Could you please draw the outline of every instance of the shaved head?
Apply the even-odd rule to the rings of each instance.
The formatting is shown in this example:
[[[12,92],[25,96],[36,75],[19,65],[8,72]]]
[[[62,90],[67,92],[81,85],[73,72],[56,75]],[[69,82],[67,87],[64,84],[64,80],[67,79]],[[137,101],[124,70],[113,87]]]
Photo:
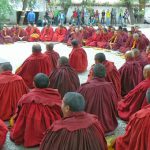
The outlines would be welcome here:
[[[106,58],[104,54],[102,53],[97,53],[95,56],[95,63],[98,64],[96,63],[101,63],[106,60]]]
[[[54,44],[50,43],[46,45],[46,48],[48,51],[52,51],[54,46]]]
[[[125,54],[125,59],[128,60],[132,60],[134,56],[132,51],[127,51]]]
[[[150,88],[149,88],[146,93],[146,98],[149,105],[150,103]]]
[[[150,53],[150,45],[148,45],[146,51],[147,55],[148,54]]]
[[[143,72],[144,78],[146,79],[150,78],[150,64],[149,64],[145,66]]]
[[[67,57],[63,56],[59,58],[58,62],[58,66],[69,64],[69,61]]]
[[[42,51],[41,46],[40,44],[34,44],[32,47],[32,52],[41,52]]]
[[[137,49],[132,49],[133,55],[135,57],[139,56],[140,55],[140,51]]]

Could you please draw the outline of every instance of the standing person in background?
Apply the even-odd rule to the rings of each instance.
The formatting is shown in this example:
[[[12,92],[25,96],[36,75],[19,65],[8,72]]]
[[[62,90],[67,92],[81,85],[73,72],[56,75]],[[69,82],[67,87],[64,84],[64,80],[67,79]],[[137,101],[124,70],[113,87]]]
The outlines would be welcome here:
[[[130,24],[129,18],[129,14],[128,9],[125,9],[124,16],[124,23],[127,24],[127,23]]]
[[[84,19],[85,25],[88,25],[89,21],[89,13],[87,9],[85,9],[84,15]]]
[[[49,13],[50,21],[51,26],[52,25],[54,20],[54,14],[52,10],[51,9]]]
[[[119,9],[119,13],[118,24],[122,26],[123,26],[123,20],[124,16],[122,8]]]
[[[134,9],[134,13],[135,23],[138,23],[138,14],[139,10],[136,6]]]
[[[63,11],[61,11],[58,17],[58,18],[60,25],[64,25],[65,19],[65,15]]]
[[[82,8],[81,13],[81,23],[83,26],[84,22],[84,8]]]
[[[109,8],[106,13],[106,25],[109,26],[110,26],[111,14]]]
[[[33,24],[35,23],[35,19],[36,17],[34,11],[33,13],[33,9],[31,9],[27,16],[28,23]]]
[[[95,15],[96,24],[100,23],[99,22],[99,14],[98,10],[96,10]]]
[[[76,25],[77,24],[77,20],[78,14],[76,8],[75,9],[73,12],[73,21]]]
[[[58,7],[55,7],[54,14],[54,22],[56,26],[58,25],[58,21],[59,11],[57,8]]]
[[[78,13],[77,18],[77,25],[80,26],[81,24],[81,12],[79,8],[77,10],[77,15]]]
[[[101,24],[105,24],[105,10],[103,10],[101,14],[102,16],[101,20]]]
[[[115,25],[116,27],[116,9],[114,8],[112,8],[111,13],[111,25]]]

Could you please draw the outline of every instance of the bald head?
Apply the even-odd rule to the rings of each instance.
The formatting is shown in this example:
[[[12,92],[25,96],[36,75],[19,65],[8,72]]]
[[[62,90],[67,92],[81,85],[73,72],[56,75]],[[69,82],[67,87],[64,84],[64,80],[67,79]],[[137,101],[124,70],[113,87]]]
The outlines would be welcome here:
[[[40,44],[34,44],[32,47],[32,52],[41,52],[42,50]]]
[[[132,49],[133,55],[135,57],[139,56],[140,55],[140,51],[137,49]]]
[[[8,62],[0,64],[0,72],[11,71],[12,71],[12,65],[9,63]]]
[[[59,58],[58,62],[58,66],[60,66],[64,65],[69,64],[69,61],[67,57],[63,56]]]
[[[149,105],[150,103],[150,88],[149,88],[146,93],[146,98]]]
[[[134,33],[133,35],[133,39],[136,40],[139,38],[139,34],[138,33]]]
[[[71,43],[73,47],[77,47],[78,45],[78,40],[74,39],[74,41],[73,39]]]
[[[50,43],[46,45],[46,50],[49,51],[53,51],[54,45],[55,44]]]
[[[150,53],[150,45],[148,45],[146,51],[147,55],[148,54]]]
[[[146,79],[150,78],[150,64],[149,64],[145,66],[143,72],[144,78]]]
[[[127,51],[125,54],[125,59],[128,60],[132,60],[134,56],[132,51]]]
[[[94,65],[93,71],[94,77],[103,78],[104,78],[106,74],[106,70],[104,65],[100,64],[95,64],[97,65]]]
[[[95,56],[95,64],[100,63],[101,63],[106,60],[106,58],[104,54],[102,53],[97,53]]]

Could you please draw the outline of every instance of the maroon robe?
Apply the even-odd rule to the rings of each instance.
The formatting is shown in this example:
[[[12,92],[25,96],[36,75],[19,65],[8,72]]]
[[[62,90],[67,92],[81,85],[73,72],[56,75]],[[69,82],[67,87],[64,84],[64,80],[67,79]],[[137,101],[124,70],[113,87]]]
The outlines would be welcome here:
[[[52,41],[53,36],[54,32],[52,27],[44,27],[41,32],[41,35],[40,40],[44,42],[47,41]]]
[[[117,138],[116,141],[115,146],[115,150],[150,150],[150,116],[150,105],[148,105],[133,115],[132,116],[126,128],[126,131],[124,135]]]
[[[135,113],[136,112],[141,109],[141,106],[142,108],[144,104],[145,106],[145,97],[147,89],[150,88],[150,79],[147,79],[141,82],[132,90],[124,97],[124,100],[119,102],[118,105],[118,114],[121,119],[126,120],[128,121],[131,115]]]
[[[82,73],[82,72],[86,71],[88,64],[87,56],[86,52],[83,48],[79,47],[75,48],[73,48],[71,53],[69,55],[69,63],[71,67],[75,69],[78,73]]]
[[[49,88],[41,89],[36,88],[32,90],[27,94],[25,95],[19,100],[18,107],[18,109],[15,120],[16,120],[14,126],[11,131],[10,138],[17,144],[22,144],[26,147],[31,147],[39,145],[44,135],[43,134],[51,125],[54,121],[60,119],[61,117],[61,109],[60,107],[61,103],[61,99],[60,95],[57,90],[51,89]]]
[[[113,83],[115,90],[118,96],[118,99],[120,99],[121,93],[121,78],[119,73],[113,62],[111,62],[107,60],[101,63],[106,67],[106,78],[105,76],[106,81],[111,82]],[[90,71],[88,75],[88,80],[91,80],[93,77],[93,69],[94,65],[93,65],[90,70]]]
[[[31,42],[36,42],[40,40],[40,36],[41,36],[40,30],[36,27],[32,27],[32,29],[30,31],[28,41]]]
[[[2,148],[5,142],[6,138],[6,137],[8,130],[4,122],[0,120],[0,150]]]
[[[12,39],[10,30],[7,28],[6,30],[2,30],[1,33],[2,38],[3,36],[3,40],[5,44],[12,43],[13,43],[13,39]]]
[[[104,48],[108,47],[107,46],[107,44],[109,40],[108,34],[106,32],[105,34],[103,33],[101,41],[97,42],[97,47]]]
[[[28,91],[28,89],[23,80],[20,76],[15,75],[10,72],[12,71],[6,71],[0,74],[0,118],[3,120],[9,120],[14,114],[16,110],[17,106],[17,104],[19,100],[22,96],[22,95],[27,93]]]
[[[107,144],[104,136],[104,132],[102,127],[100,123],[94,115],[88,114],[84,112],[75,112],[68,117],[64,118],[61,120],[55,122],[47,131],[44,138],[43,139],[40,146],[40,150],[51,150],[49,149],[58,150],[107,150]]]
[[[105,133],[108,133],[114,131],[118,125],[116,117],[117,112],[117,108],[118,98],[113,86],[112,83],[105,81],[105,79],[103,78],[93,78],[93,79],[84,84],[82,84],[78,91],[80,93],[84,96],[86,102],[86,106],[85,111],[89,113],[94,114],[98,116],[98,120],[102,123],[102,127],[103,127]]]
[[[32,54],[31,54],[18,69],[17,68],[16,74],[22,77],[24,80],[26,84],[29,88],[33,88],[34,87],[33,84],[33,80],[34,76],[38,73],[46,73],[44,74],[49,75],[51,71],[51,66],[49,58],[47,55],[43,54],[40,52],[36,52]]]
[[[59,58],[60,58],[59,54],[55,51],[53,50],[49,51],[47,50],[44,54],[48,56],[50,61],[51,66],[50,70],[52,71],[57,68],[57,63]]]
[[[119,71],[121,78],[121,95],[124,96],[129,92],[137,85],[142,81],[143,77],[143,71],[141,66],[137,61],[131,60],[127,60],[124,64],[119,70]]]
[[[68,92],[73,92],[77,90],[79,88],[80,84],[79,78],[77,74],[74,69],[69,66],[70,65],[63,65],[61,66],[52,72],[52,73],[49,78],[50,80],[50,87],[56,89],[58,89],[59,93],[60,93],[62,98],[63,98],[64,95]]]

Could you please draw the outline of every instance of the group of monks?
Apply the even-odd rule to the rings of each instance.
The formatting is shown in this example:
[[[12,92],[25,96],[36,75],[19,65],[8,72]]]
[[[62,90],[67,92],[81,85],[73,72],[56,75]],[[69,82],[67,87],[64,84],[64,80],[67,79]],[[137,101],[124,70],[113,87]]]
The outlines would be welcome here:
[[[40,150],[107,150],[108,148],[105,137],[113,134],[118,125],[117,117],[127,122],[126,133],[118,137],[112,142],[111,149],[122,150],[150,150],[149,140],[150,142],[150,47],[146,37],[138,31],[131,32],[133,36],[133,40],[132,47],[128,47],[125,51],[125,62],[122,67],[118,70],[112,61],[107,60],[104,54],[100,52],[96,54],[94,58],[95,64],[92,65],[87,78],[87,82],[80,85],[78,74],[87,71],[88,61],[86,52],[81,46],[84,44],[93,43],[90,46],[104,45],[111,49],[118,50],[118,48],[114,48],[115,43],[108,41],[98,41],[90,40],[96,35],[105,34],[109,35],[112,40],[116,36],[114,41],[121,40],[125,31],[120,27],[117,31],[116,30],[111,38],[110,34],[113,32],[100,28],[96,31],[91,27],[87,27],[92,30],[92,36],[83,41],[75,34],[82,32],[79,30],[70,31],[71,35],[68,36],[68,45],[72,45],[73,48],[68,58],[64,56],[60,57],[58,53],[53,49],[54,45],[50,43],[46,45],[46,52],[42,53],[41,45],[35,43],[32,48],[32,53],[15,72],[15,74],[12,73],[12,66],[8,62],[0,64],[0,120],[0,148],[4,144],[8,130],[3,121],[10,120],[10,139],[17,144],[23,144],[24,147],[29,147],[40,146]],[[51,38],[63,43],[66,36],[56,36],[56,30]],[[147,43],[145,48],[138,47],[142,39],[143,44]],[[65,27],[59,26],[60,31]],[[34,33],[33,39],[36,37]],[[88,33],[88,30],[83,31]],[[72,26],[70,30],[75,27]],[[123,39],[129,39],[127,37]]]

